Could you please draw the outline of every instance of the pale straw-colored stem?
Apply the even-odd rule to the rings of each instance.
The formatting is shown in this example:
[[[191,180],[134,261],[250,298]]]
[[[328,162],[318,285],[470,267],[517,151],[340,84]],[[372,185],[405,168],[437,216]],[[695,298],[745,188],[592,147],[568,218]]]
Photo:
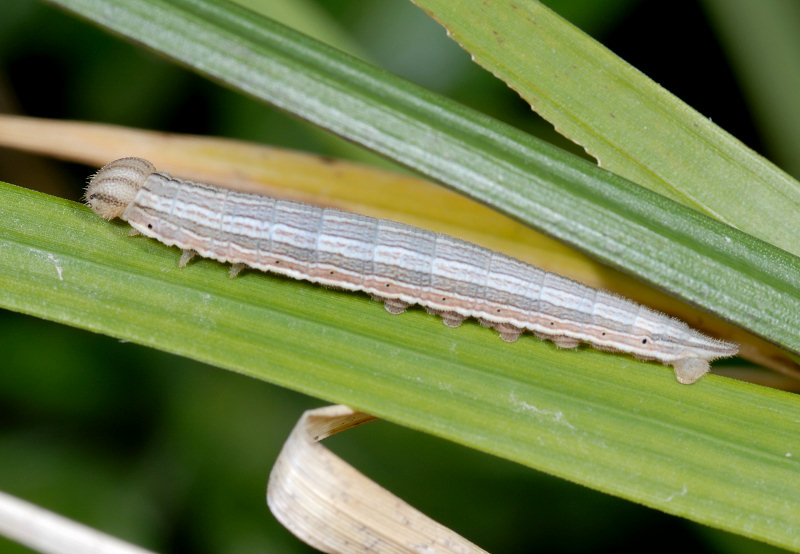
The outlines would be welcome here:
[[[0,534],[10,539],[39,552],[50,554],[146,554],[151,552],[40,507],[0,491]]]

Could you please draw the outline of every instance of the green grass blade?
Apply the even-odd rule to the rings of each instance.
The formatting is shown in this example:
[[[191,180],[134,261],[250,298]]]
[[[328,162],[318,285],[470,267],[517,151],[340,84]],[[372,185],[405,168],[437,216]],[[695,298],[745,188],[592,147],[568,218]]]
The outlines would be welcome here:
[[[678,385],[667,367],[586,349],[567,353],[530,336],[508,345],[472,321],[452,330],[418,308],[394,317],[364,295],[346,293],[250,271],[231,281],[224,266],[204,259],[178,270],[179,251],[142,237],[126,238],[128,225],[106,223],[81,205],[3,184],[0,191],[0,306],[159,348],[353,407],[661,510],[788,548],[800,547],[800,482],[795,478],[800,467],[800,397],[711,375],[693,386]]]
[[[800,183],[757,154],[539,2],[472,2],[467,10],[462,3],[443,0],[413,0],[447,28],[453,38],[473,55],[474,59],[513,88],[563,134],[586,148],[604,167],[650,189],[702,211],[796,255],[800,253],[797,237],[800,232],[797,215],[800,210]],[[771,66],[768,53],[757,62],[761,68]],[[754,41],[741,42],[739,33],[736,41],[751,50]],[[736,11],[726,2],[724,12]]]
[[[56,0],[59,4],[199,70],[203,73],[289,111],[385,155],[526,222],[613,265],[622,268],[796,352],[800,352],[800,290],[797,279],[800,263],[796,258],[694,212],[527,135],[254,14],[214,0],[111,0],[100,3],[90,0]]]

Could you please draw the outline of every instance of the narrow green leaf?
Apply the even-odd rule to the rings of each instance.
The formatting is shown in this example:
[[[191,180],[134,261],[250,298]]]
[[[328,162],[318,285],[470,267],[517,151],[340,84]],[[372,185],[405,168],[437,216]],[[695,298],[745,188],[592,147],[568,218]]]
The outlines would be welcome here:
[[[677,384],[669,368],[623,356],[583,349],[567,352],[530,336],[508,345],[472,321],[452,330],[419,308],[394,317],[364,295],[341,292],[251,271],[231,281],[224,266],[204,259],[178,270],[179,251],[143,237],[127,238],[128,225],[106,223],[81,205],[3,184],[0,195],[0,306],[144,344],[239,372],[350,406],[661,510],[788,548],[800,547],[800,481],[796,478],[800,465],[800,397],[710,375],[691,387]]]
[[[697,209],[794,254],[800,254],[797,237],[800,232],[797,215],[800,210],[800,184],[581,31],[572,26],[540,2],[470,2],[467,10],[463,3],[446,0],[412,0],[448,29],[452,37],[474,56],[475,60],[508,84],[563,134],[586,148],[606,168],[652,190]],[[742,42],[737,34],[737,42],[751,50],[753,41]],[[762,54],[759,66],[770,66],[763,61],[769,56]],[[728,2],[724,11],[732,11]]]
[[[53,0],[59,4],[165,54],[204,73],[390,157],[583,250],[616,267],[620,267],[794,351],[800,353],[800,290],[797,277],[800,269],[799,259],[681,206],[565,152],[252,13],[219,0]]]

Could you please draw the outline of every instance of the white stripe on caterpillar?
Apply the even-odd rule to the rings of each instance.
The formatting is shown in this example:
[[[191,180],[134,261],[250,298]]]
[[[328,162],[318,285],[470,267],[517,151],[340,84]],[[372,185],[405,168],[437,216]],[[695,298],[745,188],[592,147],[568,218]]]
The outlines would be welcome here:
[[[597,290],[462,240],[396,222],[178,179],[157,172],[150,162],[137,158],[123,158],[106,165],[92,177],[85,196],[88,206],[105,219],[122,218],[141,234],[182,249],[181,267],[196,254],[231,264],[232,277],[244,266],[348,290],[363,291],[384,302],[386,310],[397,315],[413,304],[423,305],[428,312],[442,316],[444,323],[455,328],[470,316],[478,319],[482,325],[495,328],[505,341],[514,341],[526,330],[561,347],[573,348],[583,341],[601,350],[629,353],[638,358],[673,365],[679,383],[693,383],[708,371],[710,360],[735,355],[739,345],[707,337],[678,320],[608,292]]]

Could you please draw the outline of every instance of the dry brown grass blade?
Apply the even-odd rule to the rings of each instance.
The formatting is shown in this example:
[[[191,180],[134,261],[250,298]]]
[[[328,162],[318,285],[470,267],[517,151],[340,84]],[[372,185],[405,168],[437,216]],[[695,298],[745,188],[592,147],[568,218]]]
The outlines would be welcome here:
[[[271,472],[267,490],[267,502],[274,515],[283,525],[304,542],[324,552],[444,552],[474,553],[486,552],[420,512],[364,476],[340,458],[318,443],[326,437],[376,419],[372,416],[341,405],[333,405],[305,412],[288,438]]]
[[[684,303],[637,280],[596,262],[589,257],[467,198],[422,179],[350,162],[229,139],[173,134],[84,122],[51,120],[0,114],[0,145],[48,155],[97,167],[119,157],[138,156],[150,160],[161,171],[184,178],[321,205],[331,206],[368,215],[390,219],[452,235],[504,253],[546,270],[561,274],[593,287],[612,291],[684,320],[693,327],[740,343],[742,357],[795,379],[800,379],[800,364],[791,354],[752,334]],[[749,381],[748,373],[739,373],[739,377]]]

